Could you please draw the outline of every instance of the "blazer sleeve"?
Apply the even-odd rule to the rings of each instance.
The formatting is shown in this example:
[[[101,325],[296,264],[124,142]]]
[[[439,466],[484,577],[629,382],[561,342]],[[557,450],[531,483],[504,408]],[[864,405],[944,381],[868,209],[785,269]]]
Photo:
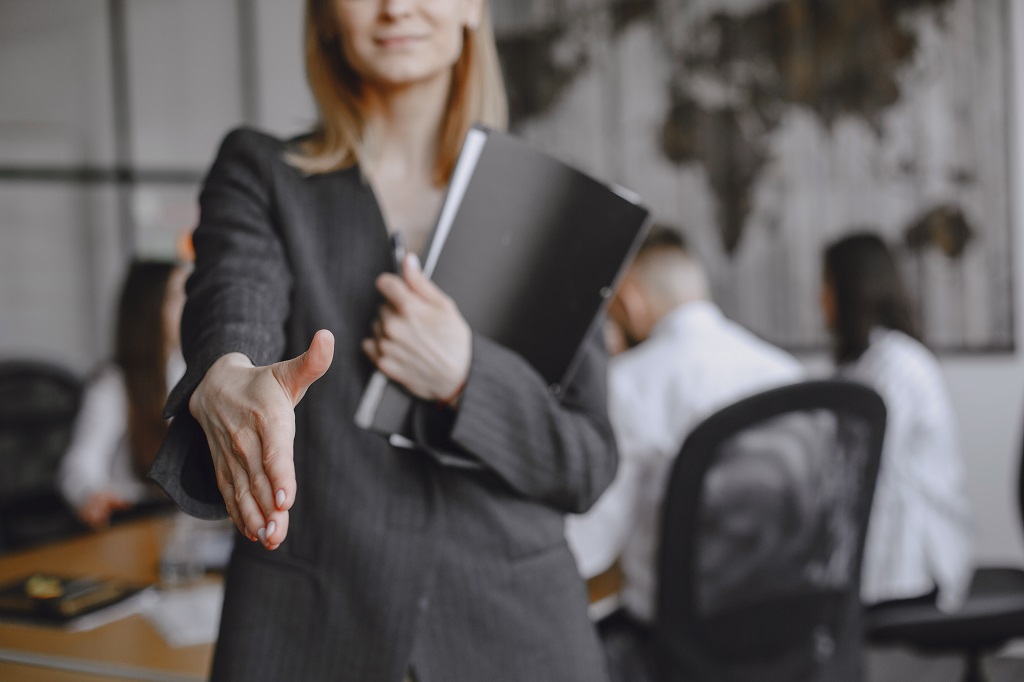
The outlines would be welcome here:
[[[164,417],[173,418],[168,434],[148,475],[187,513],[202,518],[224,518],[227,513],[213,473],[211,455],[204,432],[188,410],[189,399],[211,365],[220,357],[231,352],[242,352],[256,365],[265,365],[280,360],[285,347],[285,323],[290,307],[292,277],[280,237],[271,217],[267,147],[256,132],[242,129],[231,132],[223,142],[200,195],[200,222],[195,232],[196,267],[187,284],[187,300],[182,319],[182,349],[188,368],[169,396]]]
[[[444,463],[474,462],[495,473],[520,494],[566,512],[581,513],[589,508],[614,479],[618,457],[607,413],[606,382],[607,351],[596,333],[586,342],[583,359],[572,381],[562,395],[553,395],[544,379],[519,354],[475,333],[470,373],[445,439],[429,438],[427,447]],[[420,406],[421,411],[434,409],[429,406]]]

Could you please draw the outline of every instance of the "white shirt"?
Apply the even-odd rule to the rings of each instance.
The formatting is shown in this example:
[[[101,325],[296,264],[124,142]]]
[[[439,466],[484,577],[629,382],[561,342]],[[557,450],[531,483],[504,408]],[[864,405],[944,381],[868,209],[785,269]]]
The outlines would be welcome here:
[[[58,475],[58,485],[67,502],[78,510],[96,493],[106,491],[129,503],[137,503],[149,497],[149,487],[135,475],[127,439],[128,425],[128,396],[123,374],[116,365],[110,364],[103,368],[86,387],[73,430],[70,445],[62,460]],[[184,361],[179,354],[173,354],[167,363],[168,386],[173,386],[183,373]]]
[[[938,587],[938,605],[946,610],[957,608],[966,594],[973,571],[969,514],[964,484],[964,469],[953,412],[937,360],[923,345],[901,332],[875,328],[870,337],[870,346],[856,362],[842,369],[842,376],[871,385],[882,396],[887,408],[887,427],[865,549],[861,596],[866,603],[920,596]]]
[[[566,535],[582,575],[589,578],[607,569],[619,557],[625,580],[621,595],[623,606],[635,617],[646,622],[653,620],[656,571],[655,565],[662,500],[670,468],[687,435],[705,418],[726,405],[771,387],[798,381],[804,376],[802,366],[791,356],[765,342],[727,318],[711,302],[695,302],[681,306],[662,319],[645,342],[611,359],[609,370],[609,413],[620,455],[619,468],[613,483],[592,509],[584,515],[567,517]]]

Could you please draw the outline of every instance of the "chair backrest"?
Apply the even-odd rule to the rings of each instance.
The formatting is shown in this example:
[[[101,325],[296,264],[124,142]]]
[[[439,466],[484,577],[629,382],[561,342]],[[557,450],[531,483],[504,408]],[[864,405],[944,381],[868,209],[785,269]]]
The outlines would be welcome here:
[[[885,406],[872,389],[848,381],[812,381],[779,388],[747,398],[710,416],[689,435],[672,467],[663,509],[658,572],[659,583],[655,637],[660,679],[696,682],[844,681],[861,679],[860,565],[885,428]]]
[[[0,362],[0,551],[16,546],[23,546],[45,535],[53,536],[72,527],[73,518],[62,508],[56,486],[56,476],[61,459],[68,446],[81,395],[82,385],[79,379],[63,368],[43,362],[19,360]]]
[[[1021,530],[1024,531],[1024,437],[1022,437],[1022,444],[1021,457],[1018,464],[1018,477],[1017,482],[1018,486],[1017,493],[1018,511],[1021,524]]]

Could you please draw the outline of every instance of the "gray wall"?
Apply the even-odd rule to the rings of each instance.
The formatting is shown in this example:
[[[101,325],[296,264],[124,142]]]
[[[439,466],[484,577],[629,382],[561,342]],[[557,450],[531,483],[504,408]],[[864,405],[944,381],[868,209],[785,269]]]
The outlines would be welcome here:
[[[287,136],[308,127],[315,111],[304,87],[301,41],[301,3],[267,0],[137,0],[0,0],[0,168],[10,172],[0,176],[0,356],[30,356],[56,360],[83,374],[101,360],[110,344],[112,303],[129,253],[172,258],[180,234],[195,225],[197,181],[211,160],[218,141],[229,128],[245,121]],[[124,5],[126,85],[130,135],[124,141],[128,157],[119,160],[109,6]],[[242,56],[246,48],[239,28],[243,17],[250,17],[254,38],[248,70],[255,77],[245,90]],[[128,187],[111,181],[117,162],[149,178]],[[132,217],[126,222],[118,211],[121,192]],[[91,181],[52,179],[77,173],[90,175]]]

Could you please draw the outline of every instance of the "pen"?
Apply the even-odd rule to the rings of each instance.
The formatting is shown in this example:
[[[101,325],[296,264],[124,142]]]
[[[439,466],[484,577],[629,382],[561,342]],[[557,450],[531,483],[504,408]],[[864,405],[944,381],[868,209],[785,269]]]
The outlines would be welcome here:
[[[404,261],[406,253],[404,242],[402,235],[398,232],[393,232],[390,238],[390,243],[394,260],[395,272],[401,276],[402,272],[402,265]]]

